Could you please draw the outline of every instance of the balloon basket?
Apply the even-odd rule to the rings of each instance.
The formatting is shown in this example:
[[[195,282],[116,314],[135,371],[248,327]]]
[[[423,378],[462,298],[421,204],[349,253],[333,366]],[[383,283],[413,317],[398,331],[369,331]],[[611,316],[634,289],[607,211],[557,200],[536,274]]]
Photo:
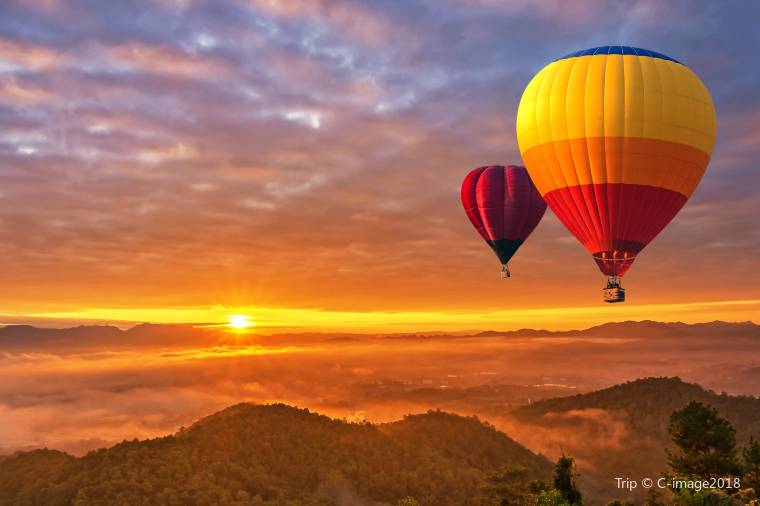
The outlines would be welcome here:
[[[607,285],[603,290],[603,300],[607,303],[625,302],[625,289],[621,286],[619,277],[615,276],[610,276]]]
[[[508,264],[503,264],[502,267],[501,274],[501,278],[504,279],[511,277],[511,274],[507,265]]]

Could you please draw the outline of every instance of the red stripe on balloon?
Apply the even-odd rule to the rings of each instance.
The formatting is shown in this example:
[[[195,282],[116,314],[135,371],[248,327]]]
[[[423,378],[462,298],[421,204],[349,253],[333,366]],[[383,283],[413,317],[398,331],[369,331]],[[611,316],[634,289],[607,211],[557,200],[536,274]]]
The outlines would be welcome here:
[[[610,184],[578,185],[553,190],[544,195],[544,199],[560,220],[586,248],[593,255],[607,255],[617,258],[635,257],[673,218],[684,205],[688,197],[678,192],[653,186],[619,183]],[[607,274],[622,275],[606,263],[599,268]],[[631,261],[624,267],[623,272],[630,266]]]

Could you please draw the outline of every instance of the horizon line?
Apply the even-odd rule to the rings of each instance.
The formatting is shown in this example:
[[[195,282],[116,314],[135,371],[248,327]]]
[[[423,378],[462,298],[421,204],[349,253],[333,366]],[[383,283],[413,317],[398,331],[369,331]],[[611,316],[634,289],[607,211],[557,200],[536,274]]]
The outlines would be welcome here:
[[[506,329],[484,328],[472,328],[456,330],[426,330],[422,329],[394,332],[376,330],[372,331],[348,328],[332,329],[318,327],[293,325],[289,326],[255,326],[245,330],[226,328],[227,324],[200,322],[129,322],[128,326],[109,323],[90,323],[82,322],[68,326],[40,326],[29,323],[6,323],[0,320],[0,330],[15,327],[28,327],[41,330],[71,330],[82,328],[110,327],[125,332],[144,326],[171,327],[185,327],[189,329],[215,329],[244,334],[255,334],[263,336],[274,336],[286,334],[327,334],[336,333],[354,335],[392,335],[405,336],[417,334],[429,335],[434,334],[453,336],[470,336],[474,333],[516,333],[525,331],[532,332],[562,333],[567,332],[583,332],[607,325],[652,323],[660,325],[684,325],[692,327],[700,325],[719,324],[739,325],[748,324],[760,327],[760,323],[750,319],[746,320],[728,320],[718,319],[689,322],[677,320],[660,320],[644,319],[636,320],[628,319],[626,320],[611,320],[580,328],[558,328],[552,329],[537,327],[518,327]],[[277,331],[270,333],[261,333],[265,331]]]

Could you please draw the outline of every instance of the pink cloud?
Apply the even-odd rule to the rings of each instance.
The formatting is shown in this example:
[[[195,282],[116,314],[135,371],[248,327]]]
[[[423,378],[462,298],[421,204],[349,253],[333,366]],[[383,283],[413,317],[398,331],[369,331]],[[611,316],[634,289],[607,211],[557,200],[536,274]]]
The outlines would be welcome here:
[[[112,64],[124,66],[130,70],[160,74],[167,74],[185,77],[199,77],[211,79],[219,79],[230,73],[231,69],[226,65],[217,60],[195,54],[190,54],[175,48],[155,46],[141,43],[131,43],[102,48]]]
[[[323,0],[248,0],[249,5],[260,11],[276,17],[293,18],[315,17],[330,24],[333,29],[347,33],[352,39],[365,44],[375,45],[384,43],[391,39],[391,35],[398,32],[398,29],[392,26],[391,22],[382,16],[379,10],[372,10],[354,2]]]
[[[17,68],[29,71],[49,70],[63,66],[67,62],[68,58],[64,53],[46,46],[28,43],[21,43],[6,39],[0,39],[0,65],[4,64],[9,65],[13,68]]]
[[[0,102],[5,102],[10,104],[27,105],[37,105],[52,100],[55,96],[49,91],[36,85],[25,83],[13,78],[0,80]]]

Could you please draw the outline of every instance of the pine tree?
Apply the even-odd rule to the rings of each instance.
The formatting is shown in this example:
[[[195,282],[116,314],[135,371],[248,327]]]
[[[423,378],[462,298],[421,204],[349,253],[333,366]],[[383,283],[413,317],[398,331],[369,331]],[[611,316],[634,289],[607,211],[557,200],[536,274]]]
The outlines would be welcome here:
[[[736,456],[736,448],[735,429],[729,422],[720,416],[715,408],[696,401],[692,401],[671,415],[668,432],[677,448],[676,451],[667,450],[669,465],[675,473],[707,479],[711,478],[739,474],[739,468]]]

